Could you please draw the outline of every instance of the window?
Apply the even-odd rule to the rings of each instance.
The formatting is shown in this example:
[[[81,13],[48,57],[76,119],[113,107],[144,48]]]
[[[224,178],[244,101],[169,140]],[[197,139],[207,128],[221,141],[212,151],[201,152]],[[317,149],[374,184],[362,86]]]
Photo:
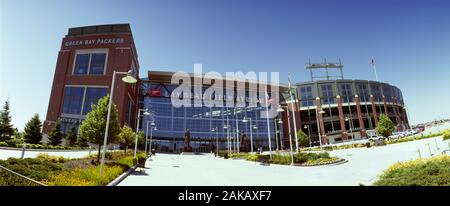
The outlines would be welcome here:
[[[132,103],[131,99],[128,99],[127,104],[127,109],[125,115],[125,123],[129,125],[131,125],[131,117]]]
[[[84,115],[91,111],[91,105],[97,103],[100,98],[106,96],[107,90],[106,88],[90,87],[85,87],[79,86],[81,87],[66,86],[64,92],[64,96],[62,113],[69,114],[80,115]],[[84,99],[84,104],[82,103]]]
[[[352,85],[347,83],[345,84],[340,84],[340,87],[339,87],[341,95],[342,95],[342,101],[346,103],[348,102],[352,102],[353,101],[352,86]]]
[[[97,104],[98,100],[103,97],[106,96],[106,88],[87,88],[86,90],[86,94],[84,104],[83,116],[92,110],[92,104]]]
[[[63,109],[62,113],[71,114],[80,114],[81,112],[82,103],[84,94],[84,87],[66,87],[64,93]]]
[[[331,84],[327,84],[325,85],[321,85],[321,90],[323,99],[322,104],[333,104],[334,102],[334,97],[333,93],[332,86]]]
[[[103,74],[104,72],[104,68],[105,64],[106,54],[104,53],[93,53],[91,57],[91,63],[90,67],[89,74]]]
[[[302,106],[313,106],[313,98],[314,100],[312,93],[312,87],[310,86],[300,87],[300,91]]]
[[[76,57],[75,69],[74,74],[87,74],[88,72],[90,56],[90,54],[78,54]]]
[[[366,83],[358,83],[357,86],[358,95],[359,95],[362,101],[368,101],[369,99],[369,93],[368,88]]]
[[[86,74],[100,75],[104,74],[104,70],[106,59],[106,53],[89,53],[87,54],[77,54],[76,57],[75,63],[74,74],[81,74],[79,75]]]
[[[371,84],[371,91],[374,97],[375,101],[381,101],[382,98],[380,86],[378,83],[374,83],[376,84]]]

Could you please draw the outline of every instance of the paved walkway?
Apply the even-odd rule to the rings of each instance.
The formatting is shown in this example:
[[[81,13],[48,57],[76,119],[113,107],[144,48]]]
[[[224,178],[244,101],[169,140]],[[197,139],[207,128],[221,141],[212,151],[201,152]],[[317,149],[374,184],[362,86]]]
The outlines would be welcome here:
[[[236,160],[217,158],[210,154],[196,155],[158,154],[148,161],[144,172],[135,172],[120,183],[121,186],[130,185],[136,186],[143,185],[150,185],[154,186],[159,185],[177,185],[181,186],[210,185],[214,186],[263,185],[344,185],[358,185],[360,184],[369,185],[375,181],[377,176],[390,165],[396,162],[410,160],[418,158],[418,154],[417,150],[420,149],[422,157],[430,156],[428,149],[428,143],[432,153],[437,154],[444,149],[449,149],[449,141],[442,141],[442,137],[421,140],[372,148],[360,148],[332,151],[331,155],[338,156],[349,160],[349,162],[340,165],[336,165],[309,167],[295,167],[280,165],[275,165],[265,166],[242,160]]]

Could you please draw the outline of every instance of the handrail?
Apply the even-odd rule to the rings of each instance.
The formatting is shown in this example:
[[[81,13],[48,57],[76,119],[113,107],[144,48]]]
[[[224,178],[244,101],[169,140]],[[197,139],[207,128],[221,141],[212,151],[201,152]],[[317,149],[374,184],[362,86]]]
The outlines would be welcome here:
[[[16,172],[9,169],[0,165],[0,169],[3,169],[13,174],[25,179],[41,186],[48,186],[42,183],[32,179]]]

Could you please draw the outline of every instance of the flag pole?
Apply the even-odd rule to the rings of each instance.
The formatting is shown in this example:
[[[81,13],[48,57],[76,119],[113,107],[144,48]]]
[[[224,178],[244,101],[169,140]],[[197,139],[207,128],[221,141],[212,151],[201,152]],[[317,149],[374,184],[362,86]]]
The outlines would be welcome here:
[[[376,81],[379,82],[377,73],[375,63],[373,58],[372,57],[370,64],[371,65],[372,65],[374,72],[375,73]]]
[[[266,97],[266,114],[267,124],[268,132],[269,148],[269,153],[270,151],[269,156],[271,160],[272,155],[271,144],[270,127],[269,120],[269,96],[267,90],[267,84],[265,89]]]
[[[290,73],[289,74],[288,78],[289,88],[289,93],[291,97],[291,103],[293,119],[294,129],[296,148],[297,154],[299,151],[299,145],[297,137],[298,134],[297,133],[296,116],[295,111],[294,104],[296,104],[296,99],[293,93],[292,92],[291,84]]]

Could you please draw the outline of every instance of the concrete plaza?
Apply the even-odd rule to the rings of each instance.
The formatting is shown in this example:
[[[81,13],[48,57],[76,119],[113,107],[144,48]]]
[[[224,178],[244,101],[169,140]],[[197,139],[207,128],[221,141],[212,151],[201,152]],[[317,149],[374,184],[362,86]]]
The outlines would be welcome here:
[[[359,148],[331,151],[331,155],[347,159],[347,164],[309,167],[301,167],[278,165],[265,166],[248,161],[217,158],[210,154],[196,155],[158,154],[146,163],[146,169],[142,172],[136,171],[121,182],[120,186],[141,186],[145,185],[156,186],[165,186],[169,185],[188,186],[206,185],[217,186],[255,186],[311,185],[370,185],[376,180],[378,175],[389,166],[399,161],[405,161],[419,158],[419,149],[422,157],[430,157],[430,151],[432,155],[440,154],[445,149],[450,149],[449,141],[442,141],[442,137],[427,139],[378,147],[366,148]]]

